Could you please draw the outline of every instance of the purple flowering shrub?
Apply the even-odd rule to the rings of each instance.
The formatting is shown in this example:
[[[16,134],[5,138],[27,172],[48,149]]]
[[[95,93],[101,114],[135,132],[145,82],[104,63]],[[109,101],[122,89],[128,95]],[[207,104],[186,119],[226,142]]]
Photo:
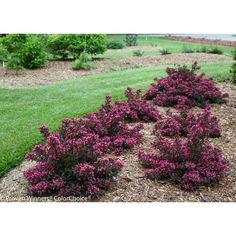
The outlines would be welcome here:
[[[228,97],[228,94],[222,94],[219,88],[216,87],[214,82],[211,81],[211,78],[203,78],[204,73],[198,74],[194,73],[201,67],[197,66],[197,61],[192,65],[192,69],[188,69],[187,66],[179,66],[176,68],[167,68],[166,71],[168,75],[167,77],[159,79],[160,80],[154,79],[158,82],[155,84],[151,84],[151,86],[146,92],[143,96],[144,99],[149,100],[153,100],[154,104],[161,106],[174,107],[178,109],[183,109],[190,108],[194,106],[202,107],[208,103],[220,103],[224,102],[224,97]]]
[[[158,136],[161,134],[163,136],[173,137],[174,136],[186,136],[194,125],[198,125],[203,129],[207,136],[214,138],[212,137],[220,137],[221,135],[221,129],[219,125],[219,122],[217,117],[211,114],[211,112],[210,107],[206,107],[202,112],[195,115],[194,113],[189,112],[186,110],[181,110],[180,115],[176,114],[169,114],[165,118],[158,120],[155,124],[153,133]]]
[[[115,104],[118,107],[120,112],[125,115],[125,119],[128,121],[145,121],[143,122],[155,121],[159,120],[161,116],[154,105],[150,104],[146,101],[141,98],[141,89],[137,89],[135,94],[130,87],[125,92],[126,101],[116,101]]]
[[[143,125],[136,125],[130,128],[125,122],[125,116],[119,111],[118,107],[111,104],[111,97],[106,97],[105,103],[94,113],[87,114],[84,118],[70,119],[64,119],[60,128],[57,132],[51,134],[47,126],[42,126],[39,128],[45,143],[35,145],[31,152],[26,154],[26,159],[33,160],[39,163],[36,166],[24,172],[24,176],[28,181],[30,185],[29,190],[32,194],[41,196],[54,194],[65,196],[69,195],[86,196],[95,196],[101,193],[110,186],[114,178],[121,169],[124,163],[115,157],[102,157],[106,154],[113,151],[118,154],[140,142],[143,135],[139,132]]]
[[[138,156],[142,161],[146,168],[145,175],[150,178],[163,179],[163,178],[168,179],[180,185],[182,189],[189,190],[194,190],[203,185],[218,181],[223,178],[228,168],[228,164],[218,148],[211,145],[207,142],[207,138],[209,135],[208,130],[203,128],[197,123],[191,127],[186,139],[182,139],[177,135],[172,142],[166,138],[161,137],[156,141],[151,144],[155,150],[152,152],[146,152],[142,150],[138,151]]]
[[[101,139],[97,134],[87,133],[76,138],[63,136],[61,136],[58,133],[54,134],[49,134],[45,141],[45,144],[38,144],[26,155],[26,159],[33,160],[39,163],[37,165],[24,172],[24,176],[28,181],[30,185],[28,190],[34,195],[38,195],[38,196],[55,194],[65,196],[69,195],[86,196],[94,196],[100,194],[110,186],[114,178],[122,168],[123,162],[115,157],[99,158],[103,155],[108,152],[109,143],[105,139]],[[44,133],[41,135],[45,136]]]

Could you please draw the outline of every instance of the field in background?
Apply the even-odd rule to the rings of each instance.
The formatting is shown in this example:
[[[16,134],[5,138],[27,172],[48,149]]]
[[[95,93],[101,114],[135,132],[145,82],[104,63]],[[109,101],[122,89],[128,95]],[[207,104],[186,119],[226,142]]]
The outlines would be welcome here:
[[[233,47],[226,46],[205,44],[197,43],[184,42],[172,40],[163,39],[157,36],[144,36],[140,35],[139,37],[138,35],[138,45],[141,46],[149,46],[154,47],[149,50],[145,52],[145,55],[160,55],[160,48],[164,49],[168,49],[171,53],[182,53],[183,49],[185,48],[194,50],[199,49],[204,46],[208,48],[212,48],[216,47],[222,51],[224,55],[231,56],[232,56],[232,53]],[[103,54],[104,55],[99,55],[99,57],[116,57],[127,56],[131,56],[133,55],[132,51],[128,51],[122,50],[118,52],[110,50]],[[110,40],[115,40],[122,41],[125,39],[125,35],[112,35],[108,36],[109,41]]]

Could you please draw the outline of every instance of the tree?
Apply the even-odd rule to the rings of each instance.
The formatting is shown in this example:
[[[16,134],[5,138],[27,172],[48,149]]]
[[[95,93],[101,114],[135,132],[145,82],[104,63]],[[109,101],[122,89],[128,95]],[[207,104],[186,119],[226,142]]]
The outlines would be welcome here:
[[[139,35],[135,34],[127,34],[125,40],[127,46],[136,46],[137,44],[137,36]]]
[[[22,34],[9,34],[0,39],[1,50],[4,52],[4,58],[3,62],[6,62],[6,67],[8,68],[15,69],[16,73],[20,70],[24,68],[36,68],[41,66],[45,64],[47,59],[46,48],[42,41],[40,40],[38,35]]]
[[[96,34],[90,34],[86,35],[82,34],[62,34],[58,35],[51,35],[49,39],[48,47],[50,52],[56,57],[58,58],[65,59],[71,57],[75,59],[79,57],[82,52],[85,52],[91,55],[101,54],[105,52],[107,46],[106,44],[106,40],[104,35]]]

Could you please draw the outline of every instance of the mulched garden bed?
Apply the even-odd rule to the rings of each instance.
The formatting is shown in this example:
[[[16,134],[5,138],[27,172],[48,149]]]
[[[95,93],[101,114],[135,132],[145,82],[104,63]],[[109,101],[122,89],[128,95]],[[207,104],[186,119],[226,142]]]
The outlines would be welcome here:
[[[192,42],[197,43],[210,44],[228,46],[236,47],[236,42],[231,41],[217,40],[212,40],[201,38],[184,37],[180,36],[166,36],[164,37],[163,38],[163,39],[178,40],[176,41]]]
[[[233,60],[229,57],[224,55],[218,55],[202,53],[191,53],[189,54],[182,54],[162,55],[152,56],[130,57],[121,57],[98,59],[91,62],[92,66],[92,70],[88,71],[81,70],[79,71],[75,71],[70,69],[71,61],[51,61],[44,67],[39,69],[29,70],[27,69],[21,72],[17,75],[15,75],[15,72],[8,70],[6,75],[3,75],[2,66],[0,66],[0,87],[10,88],[14,88],[35,87],[47,85],[53,83],[64,80],[78,79],[82,76],[95,74],[107,72],[112,71],[124,70],[134,68],[153,66],[166,65],[181,64],[192,63],[196,61],[201,62],[209,62],[228,61]]]
[[[212,112],[219,117],[222,130],[222,137],[215,139],[211,139],[212,143],[219,146],[229,163],[229,169],[225,178],[220,183],[207,187],[202,187],[198,190],[194,192],[189,192],[181,190],[176,186],[166,181],[154,181],[144,177],[144,171],[143,167],[135,154],[141,147],[146,150],[150,150],[150,143],[156,138],[152,133],[154,123],[144,124],[144,130],[142,131],[145,135],[142,144],[138,145],[133,149],[118,157],[125,161],[125,166],[117,178],[117,180],[109,191],[108,191],[98,199],[93,200],[95,201],[106,202],[151,202],[156,201],[161,202],[174,201],[194,201],[221,202],[225,201],[230,202],[236,201],[236,156],[235,152],[236,142],[236,119],[236,86],[231,84],[223,83],[217,84],[222,88],[223,92],[228,92],[229,94],[228,102],[225,104],[216,104],[212,105]],[[27,169],[36,163],[28,161],[23,161],[22,164],[8,172],[0,181],[0,201],[58,201],[59,199],[54,199],[53,197],[45,198],[28,198],[27,189],[27,182],[23,176],[22,171]],[[70,201],[83,201],[87,199],[77,199],[69,198],[63,200]],[[159,111],[164,114],[168,108],[158,107]],[[194,108],[193,111],[199,111],[199,108]],[[171,109],[173,111],[177,110]]]

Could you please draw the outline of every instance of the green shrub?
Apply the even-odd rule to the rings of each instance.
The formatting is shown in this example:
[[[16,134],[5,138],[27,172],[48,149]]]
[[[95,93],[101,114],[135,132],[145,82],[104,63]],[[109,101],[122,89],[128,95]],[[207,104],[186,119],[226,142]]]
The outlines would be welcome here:
[[[207,52],[213,54],[223,54],[223,53],[219,48],[215,47],[208,49]]]
[[[79,59],[84,63],[91,61],[92,59],[91,55],[87,54],[89,53],[84,52],[83,51],[80,55]]]
[[[167,55],[172,53],[167,49],[161,49],[160,51],[161,55]]]
[[[81,70],[79,69],[89,70],[91,69],[91,65],[88,63],[82,63],[80,59],[76,59],[71,65],[71,68],[74,70]]]
[[[25,34],[9,34],[4,37],[1,38],[1,45],[6,49],[8,53],[19,53],[22,49],[24,44],[26,43],[27,39],[27,35]]]
[[[91,55],[101,54],[105,52],[106,48],[107,48],[106,39],[104,35],[92,34],[88,34],[90,35],[75,35],[70,43],[69,50],[74,58],[79,58],[81,53],[85,51],[87,53]]]
[[[73,63],[72,61],[71,68],[74,70],[79,70],[83,69],[86,70],[90,70],[91,68],[90,64],[86,63],[82,63],[80,59],[76,59]]]
[[[19,34],[9,34],[2,38],[1,39],[1,44],[2,50],[5,50],[6,54],[5,60],[6,62],[6,66],[7,68],[16,69],[16,72],[23,68],[35,68],[43,66],[46,62],[47,57],[45,44],[41,41],[37,35]]]
[[[74,61],[71,65],[71,68],[74,70],[79,70],[81,69],[85,70],[89,70],[91,69],[91,65],[87,62],[91,61],[91,56],[88,54],[84,52],[82,53],[81,53],[80,57]]]
[[[68,57],[69,53],[68,46],[69,48],[70,42],[70,37],[71,36],[62,34],[63,35],[50,35],[49,39],[48,40],[48,48],[49,52],[55,56],[60,58],[65,59]]]
[[[144,51],[139,50],[135,50],[134,52],[133,50],[133,56],[143,56],[144,55]]]
[[[29,38],[24,45],[21,56],[22,58],[22,66],[25,68],[37,68],[42,66],[45,65],[47,59],[47,55],[45,45],[35,36],[29,36]]]
[[[223,54],[223,53],[218,47],[214,47],[208,48],[206,46],[202,46],[202,47],[196,50],[196,52],[208,53],[213,54]],[[192,51],[187,48],[188,49],[185,49],[187,54],[188,51],[193,52],[195,51]]]
[[[195,51],[195,50],[189,47],[185,46],[184,46],[182,50],[182,53],[194,53]]]
[[[233,55],[234,62],[231,67],[230,73],[232,77],[232,82],[236,84],[236,46],[233,52],[232,51]]]
[[[85,51],[91,55],[101,54],[104,53],[107,47],[106,40],[104,35],[94,34],[83,35],[81,34],[62,34],[60,35],[54,35],[50,36],[48,44],[48,48],[50,53],[57,57],[64,59],[69,58],[70,56],[74,58],[79,58],[80,54]]]
[[[23,69],[21,57],[20,53],[22,49],[22,45],[25,43],[26,39],[25,35],[8,35],[2,38],[1,37],[0,46],[0,60],[3,64],[4,68],[14,69],[16,72],[16,74],[21,70]]]
[[[88,34],[90,35],[86,35],[86,46],[85,50],[88,54],[93,55],[102,54],[106,51],[107,47],[105,35],[93,34]],[[84,38],[84,35],[83,36]]]
[[[137,35],[135,34],[127,34],[125,39],[126,45],[127,46],[136,46],[137,44]]]
[[[197,49],[196,52],[201,53],[206,53],[207,51],[207,47],[206,46],[202,46],[202,47]]]
[[[115,40],[111,41],[108,41],[107,44],[107,48],[110,49],[123,49],[124,47],[124,45],[121,41]]]
[[[23,70],[25,68],[22,65],[21,61],[21,57],[18,54],[12,53],[8,55],[7,59],[6,68],[10,69],[14,69],[17,75],[18,72]]]

